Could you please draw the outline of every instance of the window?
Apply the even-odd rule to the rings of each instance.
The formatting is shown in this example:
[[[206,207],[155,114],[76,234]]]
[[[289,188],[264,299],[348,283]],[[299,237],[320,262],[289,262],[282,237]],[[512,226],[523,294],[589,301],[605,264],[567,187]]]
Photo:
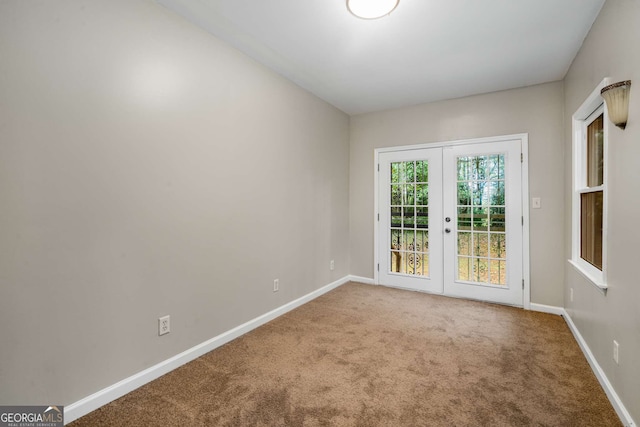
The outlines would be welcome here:
[[[573,225],[572,257],[570,261],[574,267],[601,290],[606,290],[606,154],[608,127],[608,122],[600,91],[607,83],[606,78],[592,93],[573,116],[573,214],[572,219]]]
[[[604,115],[601,107],[585,122],[586,130],[585,134],[586,140],[584,166],[586,178],[586,186],[578,189],[580,196],[580,258],[602,271],[603,213],[603,205],[604,135],[603,123]]]

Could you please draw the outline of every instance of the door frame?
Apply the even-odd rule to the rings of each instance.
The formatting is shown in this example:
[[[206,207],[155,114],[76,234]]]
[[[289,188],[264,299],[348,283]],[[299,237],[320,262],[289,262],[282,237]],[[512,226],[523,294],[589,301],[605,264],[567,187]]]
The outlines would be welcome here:
[[[531,310],[530,289],[530,255],[529,222],[530,218],[529,207],[528,151],[528,133],[516,134],[488,137],[410,145],[379,148],[374,150],[374,247],[374,284],[379,286],[379,266],[380,262],[379,243],[379,199],[378,192],[380,167],[379,166],[379,153],[415,150],[420,149],[450,147],[450,146],[497,142],[512,140],[520,140],[522,151],[522,166],[521,170],[522,190],[522,215],[523,219],[522,236],[522,268],[524,284],[523,295],[523,309]]]

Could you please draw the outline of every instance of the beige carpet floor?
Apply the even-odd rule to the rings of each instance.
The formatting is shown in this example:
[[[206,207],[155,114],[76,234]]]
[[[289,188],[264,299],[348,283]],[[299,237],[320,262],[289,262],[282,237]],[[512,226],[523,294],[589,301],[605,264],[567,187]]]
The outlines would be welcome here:
[[[513,308],[393,289],[350,283],[327,294],[71,423],[73,427],[92,426],[614,426],[621,424],[562,317]]]

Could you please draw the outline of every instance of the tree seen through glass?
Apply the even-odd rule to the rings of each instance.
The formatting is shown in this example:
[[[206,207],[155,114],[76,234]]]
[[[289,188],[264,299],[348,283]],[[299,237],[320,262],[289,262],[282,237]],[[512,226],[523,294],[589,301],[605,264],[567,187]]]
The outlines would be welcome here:
[[[506,236],[505,217],[506,213],[505,186],[505,154],[457,157],[457,226],[458,280],[499,285],[506,285]]]

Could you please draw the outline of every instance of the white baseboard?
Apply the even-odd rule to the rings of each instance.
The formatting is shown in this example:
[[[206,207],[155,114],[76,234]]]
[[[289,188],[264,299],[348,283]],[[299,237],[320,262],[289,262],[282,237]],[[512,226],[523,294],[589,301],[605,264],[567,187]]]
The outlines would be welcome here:
[[[376,285],[374,279],[370,278],[363,277],[361,276],[350,275],[346,277],[348,277],[349,281],[372,285]]]
[[[530,306],[530,310],[540,312],[558,315],[563,315],[565,312],[564,308],[555,306],[543,305],[544,304],[531,303]]]
[[[564,318],[592,369],[604,390],[608,398],[625,427],[637,427],[631,416],[615,391],[612,385],[609,381],[605,373],[597,361],[586,342],[566,310],[562,308],[562,315]]]
[[[64,407],[64,415],[65,425],[99,408],[193,360],[292,310],[352,280],[361,281],[350,276],[346,276],[319,289],[286,304],[202,343],[106,388],[69,405]]]
[[[374,279],[357,276],[349,275],[243,324],[189,349],[177,355],[65,407],[64,411],[65,425],[107,404],[177,368],[288,312],[346,283],[350,281],[374,285]],[[596,376],[621,420],[626,427],[636,427],[634,421],[615,391],[593,354],[569,315],[564,308],[532,303],[531,310],[563,316]]]

